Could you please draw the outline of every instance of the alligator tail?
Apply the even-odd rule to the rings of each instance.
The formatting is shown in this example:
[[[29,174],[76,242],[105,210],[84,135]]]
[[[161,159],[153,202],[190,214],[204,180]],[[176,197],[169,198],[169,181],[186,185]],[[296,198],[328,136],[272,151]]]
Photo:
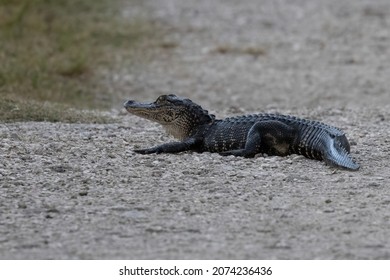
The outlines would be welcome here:
[[[336,136],[335,138],[331,138],[328,142],[326,146],[327,146],[323,154],[323,160],[329,165],[341,168],[343,168],[355,171],[359,169],[360,168],[359,164],[355,163],[351,157],[348,151],[349,149],[349,145],[346,147]]]

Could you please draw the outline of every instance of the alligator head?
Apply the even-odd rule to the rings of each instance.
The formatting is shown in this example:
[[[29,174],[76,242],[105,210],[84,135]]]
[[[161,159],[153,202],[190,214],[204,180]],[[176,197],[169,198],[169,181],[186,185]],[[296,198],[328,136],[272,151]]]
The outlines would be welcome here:
[[[188,99],[179,97],[173,94],[159,96],[155,102],[149,103],[142,103],[131,100],[125,102],[124,106],[128,112],[138,116],[161,124],[167,131],[169,133],[175,137],[182,140],[190,136],[196,129],[200,125],[211,123],[215,120],[215,116],[210,114],[200,106]]]

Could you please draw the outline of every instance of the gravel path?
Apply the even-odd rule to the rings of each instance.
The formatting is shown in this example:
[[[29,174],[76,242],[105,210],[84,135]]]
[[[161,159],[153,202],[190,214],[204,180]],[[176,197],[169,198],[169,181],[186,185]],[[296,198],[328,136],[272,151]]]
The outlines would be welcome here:
[[[390,152],[390,94],[389,65],[390,55],[390,3],[386,1],[199,1],[149,0],[135,6],[124,7],[124,16],[142,15],[164,26],[167,30],[163,45],[154,49],[151,62],[129,69],[124,61],[121,70],[111,74],[120,98],[151,100],[161,93],[174,92],[191,98],[220,117],[259,111],[288,113],[326,122],[344,129],[352,143],[352,155],[363,167],[357,172],[336,170],[320,162],[293,155],[286,157],[258,157],[254,159],[222,157],[217,154],[139,155],[132,152],[135,147],[147,147],[171,140],[159,126],[117,110],[110,113],[116,121],[109,125],[47,123],[24,123],[0,124],[0,258],[27,259],[236,259],[390,259],[390,177],[388,156]]]

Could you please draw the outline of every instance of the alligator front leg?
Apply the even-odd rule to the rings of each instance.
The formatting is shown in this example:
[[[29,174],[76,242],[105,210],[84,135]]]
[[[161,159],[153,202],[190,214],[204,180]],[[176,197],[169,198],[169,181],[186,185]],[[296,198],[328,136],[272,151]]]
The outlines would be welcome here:
[[[141,154],[147,154],[158,153],[156,154],[165,153],[177,153],[186,151],[193,150],[197,144],[196,140],[192,138],[191,138],[181,142],[173,142],[167,143],[157,146],[151,148],[141,149],[134,150],[134,152]]]
[[[230,155],[246,157],[249,158],[254,156],[262,151],[264,151],[273,155],[287,155],[289,151],[289,146],[292,141],[295,134],[295,130],[291,127],[286,124],[279,121],[273,120],[263,121],[255,123],[251,128],[248,133],[244,149],[240,149],[227,151],[220,153],[221,155],[226,156]]]

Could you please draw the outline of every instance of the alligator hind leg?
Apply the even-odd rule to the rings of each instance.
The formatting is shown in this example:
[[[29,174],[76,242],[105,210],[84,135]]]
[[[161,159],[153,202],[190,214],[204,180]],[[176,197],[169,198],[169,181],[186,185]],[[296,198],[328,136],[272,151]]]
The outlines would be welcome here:
[[[232,150],[219,153],[224,156],[232,155],[236,156],[249,157],[253,157],[257,154],[261,152],[265,152],[274,155],[279,155],[281,156],[289,154],[289,147],[293,139],[295,134],[295,130],[291,127],[286,124],[279,121],[274,120],[264,121],[255,123],[251,128],[248,133],[246,143],[243,149]]]

